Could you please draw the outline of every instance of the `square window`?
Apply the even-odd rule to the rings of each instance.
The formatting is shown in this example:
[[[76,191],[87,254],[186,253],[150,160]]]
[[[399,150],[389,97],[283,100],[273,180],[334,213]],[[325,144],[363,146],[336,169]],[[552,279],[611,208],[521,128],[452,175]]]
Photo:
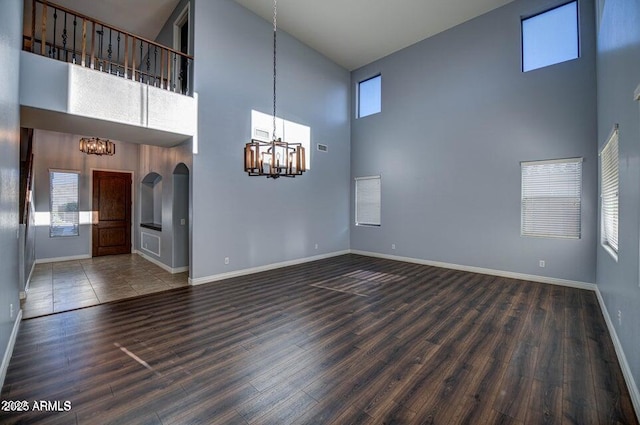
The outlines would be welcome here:
[[[355,179],[355,220],[357,225],[380,226],[381,222],[380,216],[381,204],[381,176],[373,176],[371,177],[360,177]]]
[[[582,158],[526,162],[521,163],[522,184],[521,203],[521,236],[564,238],[581,238],[581,206]]]
[[[574,59],[579,58],[578,27],[578,5],[577,0],[522,20],[521,24],[522,34],[522,65],[525,72]]]
[[[360,118],[381,112],[381,74],[360,82],[358,86],[358,118]]]

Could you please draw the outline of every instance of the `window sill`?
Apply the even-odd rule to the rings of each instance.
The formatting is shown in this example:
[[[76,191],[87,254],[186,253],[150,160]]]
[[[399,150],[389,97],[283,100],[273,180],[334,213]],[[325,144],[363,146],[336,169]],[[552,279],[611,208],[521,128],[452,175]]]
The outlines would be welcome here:
[[[604,244],[601,244],[602,248],[613,258],[616,263],[618,262],[618,253],[612,248],[608,245]]]

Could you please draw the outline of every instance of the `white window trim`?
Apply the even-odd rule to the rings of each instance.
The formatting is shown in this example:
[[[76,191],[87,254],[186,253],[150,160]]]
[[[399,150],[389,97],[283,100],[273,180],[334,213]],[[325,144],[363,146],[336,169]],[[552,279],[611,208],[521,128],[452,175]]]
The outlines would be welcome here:
[[[618,153],[614,163],[616,176],[617,180],[616,185],[616,197],[618,201],[615,231],[616,242],[619,242],[619,156],[619,128],[618,124],[615,124],[604,146],[599,154],[600,160],[600,196],[600,224],[601,228],[600,243],[604,250],[617,262],[618,260],[619,245],[616,247],[612,246],[606,236],[605,227],[604,201],[603,186],[604,186],[603,175],[603,166],[602,155],[609,149],[615,149]]]

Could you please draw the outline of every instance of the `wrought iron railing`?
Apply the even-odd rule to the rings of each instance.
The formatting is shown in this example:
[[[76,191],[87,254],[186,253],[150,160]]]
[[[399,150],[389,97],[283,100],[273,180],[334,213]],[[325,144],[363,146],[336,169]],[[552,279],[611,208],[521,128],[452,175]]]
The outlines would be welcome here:
[[[179,93],[190,95],[192,90],[191,71],[193,60],[191,56],[98,20],[45,0],[32,0],[31,25],[30,34],[24,34],[24,49],[40,55],[86,67]]]

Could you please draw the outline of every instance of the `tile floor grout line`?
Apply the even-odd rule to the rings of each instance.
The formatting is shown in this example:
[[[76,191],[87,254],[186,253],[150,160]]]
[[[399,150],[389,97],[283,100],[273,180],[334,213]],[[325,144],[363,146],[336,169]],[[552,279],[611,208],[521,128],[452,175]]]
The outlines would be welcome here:
[[[110,257],[108,262],[103,257],[56,263],[49,263],[36,266],[35,275],[47,275],[49,289],[39,293],[50,299],[45,308],[38,304],[39,300],[28,299],[21,302],[24,313],[24,318],[31,318],[103,304],[129,298],[141,296],[188,286],[187,273],[179,274],[168,274],[146,260],[130,254],[123,256],[116,256]],[[90,292],[85,289],[91,287],[90,295],[77,295],[74,300],[74,292]]]

